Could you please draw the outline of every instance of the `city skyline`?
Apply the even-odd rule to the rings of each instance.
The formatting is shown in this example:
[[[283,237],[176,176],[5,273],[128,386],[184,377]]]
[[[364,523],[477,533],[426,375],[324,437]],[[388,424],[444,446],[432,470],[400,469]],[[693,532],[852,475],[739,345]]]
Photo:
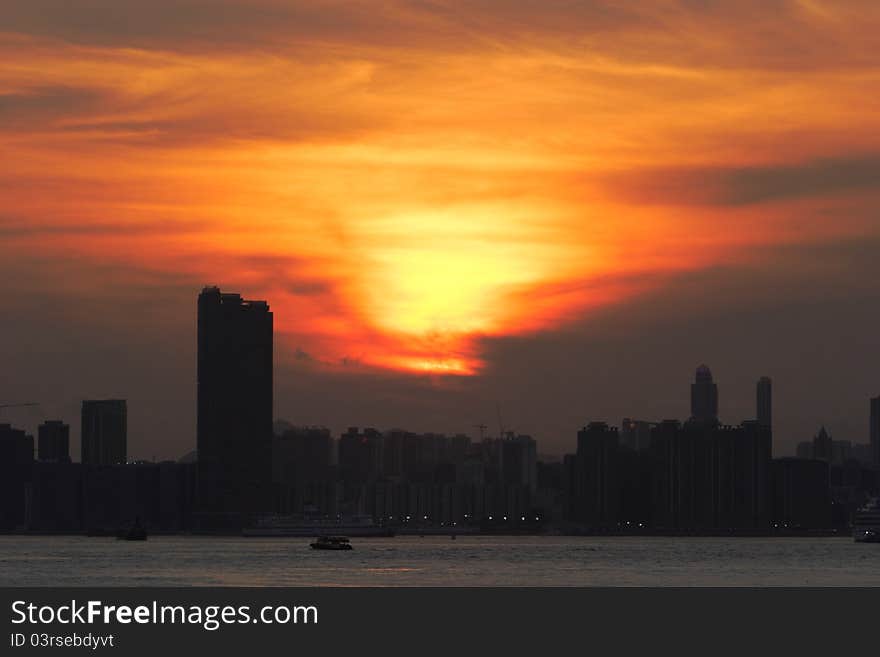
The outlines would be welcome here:
[[[0,404],[41,401],[40,410],[4,410],[0,418],[35,430],[39,418],[75,418],[80,400],[121,397],[129,400],[129,452],[142,458],[173,457],[194,448],[196,435],[192,290],[216,283],[271,302],[275,314],[275,417],[342,430],[353,424],[455,433],[498,421],[540,438],[546,451],[564,452],[571,429],[587,418],[686,418],[692,367],[707,362],[720,389],[720,417],[733,422],[752,415],[757,375],[774,381],[775,446],[787,454],[824,424],[835,436],[864,443],[869,431],[865,400],[880,393],[880,222],[877,215],[880,133],[875,106],[880,6],[863,0],[794,0],[697,3],[673,0],[556,2],[468,2],[454,8],[444,2],[327,3],[314,0],[222,0],[220,10],[198,1],[94,0],[85,4],[34,0],[0,5],[0,145],[5,153],[0,195],[0,289],[8,315],[0,325]]]
[[[218,286],[205,286],[199,294],[197,308],[198,357],[196,365],[197,415],[204,418],[198,423],[195,454],[203,444],[204,461],[243,463],[261,450],[260,441],[252,436],[255,427],[262,426],[266,441],[278,432],[271,426],[282,425],[327,429],[327,425],[293,421],[276,416],[272,411],[275,394],[273,376],[274,316],[267,301],[243,299],[238,292],[223,292]],[[648,427],[672,420],[731,427],[752,420],[772,430],[773,402],[773,379],[765,375],[756,378],[753,412],[737,419],[721,417],[718,386],[708,365],[703,363],[696,367],[690,389],[690,415],[648,418],[631,414],[619,420],[620,429],[637,431],[637,425]],[[127,455],[127,399],[82,400],[80,462],[105,465],[158,459]],[[864,440],[843,438],[846,443],[867,446],[875,463],[879,461],[874,454],[880,447],[880,400],[880,396],[869,398],[868,435]],[[40,434],[40,450],[43,450],[43,431],[54,433],[61,425],[64,431],[63,443],[71,454],[76,445],[70,441],[70,425],[60,418],[45,418],[32,434]],[[432,427],[418,430],[427,434],[469,436],[477,429],[479,438],[495,436],[486,423],[470,424],[468,430],[448,432]],[[797,441],[792,452],[775,450],[776,456],[801,455],[805,445],[822,436],[831,441],[823,422],[816,433]],[[497,411],[497,439],[518,432],[516,426],[504,425],[499,405]],[[252,470],[264,473],[255,479],[269,479],[272,465],[255,456]],[[40,408],[41,403],[26,402],[0,406],[0,412]],[[399,423],[392,423],[380,429],[385,433],[412,430]],[[540,453],[558,459],[570,448],[564,444],[560,452],[544,449]],[[592,421],[617,426],[617,421],[595,414]],[[176,460],[189,457],[189,452],[162,457],[157,460]],[[354,422],[346,426],[364,426],[373,432],[377,426]],[[244,436],[255,441],[232,448]],[[7,422],[15,428],[27,430],[28,426]],[[330,434],[344,437],[347,433],[340,430]],[[89,441],[82,439],[88,430]],[[633,435],[634,445],[640,440]]]
[[[707,364],[697,366],[690,389],[690,416],[684,421],[668,418],[658,422],[624,418],[619,428],[591,418],[577,432],[576,446],[559,459],[542,455],[534,438],[505,426],[499,408],[497,437],[479,423],[479,441],[466,435],[351,426],[336,439],[327,428],[297,426],[273,420],[274,314],[267,300],[254,300],[208,285],[197,296],[197,451],[175,461],[148,462],[128,456],[128,402],[124,398],[81,401],[81,462],[70,459],[70,426],[55,419],[40,424],[37,443],[22,429],[0,423],[0,464],[4,473],[0,531],[84,532],[90,536],[130,530],[145,538],[144,525],[166,531],[270,536],[299,531],[290,519],[319,519],[373,535],[434,529],[485,533],[563,531],[568,533],[645,532],[771,533],[828,532],[851,526],[856,511],[878,487],[877,397],[870,400],[871,445],[835,440],[823,425],[812,441],[798,443],[797,458],[773,456],[772,380],[764,375],[756,380],[754,413],[737,423],[726,423],[719,418],[719,388]]]

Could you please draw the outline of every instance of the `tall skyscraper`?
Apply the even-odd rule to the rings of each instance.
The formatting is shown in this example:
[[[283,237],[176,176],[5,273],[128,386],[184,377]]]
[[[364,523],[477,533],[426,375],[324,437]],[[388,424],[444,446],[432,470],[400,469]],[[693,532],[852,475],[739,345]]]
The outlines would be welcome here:
[[[273,414],[273,316],[266,301],[247,301],[238,294],[223,293],[216,287],[205,287],[198,298],[197,430],[199,507],[202,512],[225,514],[266,511],[271,505]]]
[[[870,442],[873,458],[874,465],[880,465],[880,396],[870,399]]]
[[[69,425],[59,420],[49,420],[40,425],[38,429],[38,457],[40,461],[61,462],[70,462],[69,443]]]
[[[617,427],[609,427],[605,422],[592,422],[578,432],[572,485],[574,498],[574,512],[577,519],[591,527],[613,526],[617,523],[619,510],[618,477],[618,462],[619,440]]]
[[[691,386],[691,420],[706,423],[718,423],[718,391],[717,386],[714,382],[710,369],[705,365],[700,365],[696,371],[695,382]]]
[[[109,399],[107,400],[86,400],[82,401],[81,422],[81,462],[87,465],[108,465],[125,464],[127,459],[127,400]]]
[[[756,390],[756,418],[759,425],[772,428],[772,381],[768,376],[763,376],[758,380]]]

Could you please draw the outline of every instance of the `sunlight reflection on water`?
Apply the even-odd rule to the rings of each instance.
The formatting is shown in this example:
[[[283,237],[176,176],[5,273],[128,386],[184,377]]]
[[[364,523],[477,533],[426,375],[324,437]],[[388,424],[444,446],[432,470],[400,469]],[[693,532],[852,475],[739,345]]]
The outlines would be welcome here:
[[[444,537],[405,537],[353,540],[353,552],[312,551],[308,539],[273,539],[155,536],[144,543],[119,542],[111,538],[4,536],[0,538],[0,585],[13,586],[83,585],[136,586],[190,585],[269,586],[456,586],[520,585],[535,586],[646,585],[673,586],[880,585],[880,546],[857,544],[847,538],[740,538],[570,537],[461,537],[456,542]]]

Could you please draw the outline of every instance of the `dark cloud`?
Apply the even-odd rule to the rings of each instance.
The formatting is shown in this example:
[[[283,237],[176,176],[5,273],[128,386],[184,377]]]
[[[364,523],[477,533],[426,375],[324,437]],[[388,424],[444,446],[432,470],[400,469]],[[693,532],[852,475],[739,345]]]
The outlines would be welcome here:
[[[294,49],[302,43],[332,46],[395,46],[460,51],[469,47],[503,48],[512,44],[542,46],[583,53],[600,53],[631,61],[676,63],[689,62],[708,67],[730,66],[799,70],[848,66],[875,67],[878,13],[875,1],[849,0],[825,6],[823,12],[811,11],[793,0],[733,0],[714,2],[694,0],[660,0],[628,4],[611,0],[547,0],[538,3],[531,0],[392,0],[388,2],[329,2],[273,0],[108,0],[13,0],[0,4],[0,23],[6,31],[61,39],[78,43],[171,50]]]
[[[688,411],[688,387],[697,363],[708,362],[720,384],[722,420],[736,422],[753,415],[754,383],[761,374],[774,377],[777,425],[776,454],[789,453],[797,440],[806,439],[824,422],[837,438],[863,442],[867,439],[867,397],[880,394],[880,304],[878,238],[837,243],[767,248],[752,265],[729,266],[681,275],[672,283],[628,303],[596,311],[564,329],[538,335],[485,340],[488,371],[477,377],[418,376],[370,370],[349,359],[344,372],[303,365],[295,340],[277,340],[275,415],[298,424],[324,424],[338,432],[351,425],[474,433],[473,424],[496,424],[496,403],[506,426],[536,435],[542,452],[561,453],[574,448],[576,428],[591,419],[684,417]],[[140,457],[176,457],[193,448],[195,420],[195,303],[200,281],[109,267],[95,270],[93,292],[69,289],[63,261],[0,258],[0,294],[17,302],[0,328],[0,398],[42,401],[44,414],[69,420],[76,436],[79,399],[91,396],[124,396],[130,400],[131,454]],[[15,417],[9,420],[35,426],[39,418]]]
[[[0,215],[0,237],[11,238],[27,238],[45,236],[107,236],[112,235],[137,237],[142,236],[177,234],[200,231],[209,226],[208,222],[188,220],[163,221],[159,219],[141,222],[103,222],[59,224],[40,223],[29,220],[11,218]]]
[[[0,94],[0,130],[16,130],[44,126],[66,116],[76,115],[92,112],[100,106],[104,94],[96,90],[65,86],[40,86],[20,92]]]
[[[652,420],[687,417],[689,387],[697,364],[708,362],[720,386],[722,421],[736,423],[754,416],[754,384],[762,374],[774,379],[775,454],[793,453],[795,442],[810,438],[822,422],[833,428],[837,438],[867,443],[867,399],[880,393],[880,287],[879,238],[822,244],[769,247],[756,254],[755,264],[720,267],[680,275],[668,284],[623,304],[596,311],[565,329],[527,337],[509,337],[487,340],[484,345],[490,368],[478,381],[469,382],[476,398],[500,401],[507,423],[545,438],[544,452],[573,448],[575,427],[595,418],[617,423],[626,415]]]
[[[790,165],[735,167],[660,167],[608,175],[600,177],[612,193],[633,202],[652,204],[737,206],[759,203],[839,194],[860,191],[874,192],[880,190],[880,154],[871,153],[864,155],[818,159]]]

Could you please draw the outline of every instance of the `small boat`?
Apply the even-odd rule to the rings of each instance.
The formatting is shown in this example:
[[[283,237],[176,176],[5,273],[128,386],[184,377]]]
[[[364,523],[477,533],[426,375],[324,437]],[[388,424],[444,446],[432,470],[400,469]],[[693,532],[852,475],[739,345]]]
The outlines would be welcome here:
[[[853,537],[856,542],[867,543],[880,543],[880,498],[870,498],[866,505],[856,511],[854,515],[852,525]]]
[[[880,543],[880,531],[876,530],[865,529],[858,532],[854,532],[854,539],[856,542],[869,543]]]
[[[352,550],[353,548],[348,538],[340,536],[320,536],[315,541],[310,544],[312,549],[327,550]]]

